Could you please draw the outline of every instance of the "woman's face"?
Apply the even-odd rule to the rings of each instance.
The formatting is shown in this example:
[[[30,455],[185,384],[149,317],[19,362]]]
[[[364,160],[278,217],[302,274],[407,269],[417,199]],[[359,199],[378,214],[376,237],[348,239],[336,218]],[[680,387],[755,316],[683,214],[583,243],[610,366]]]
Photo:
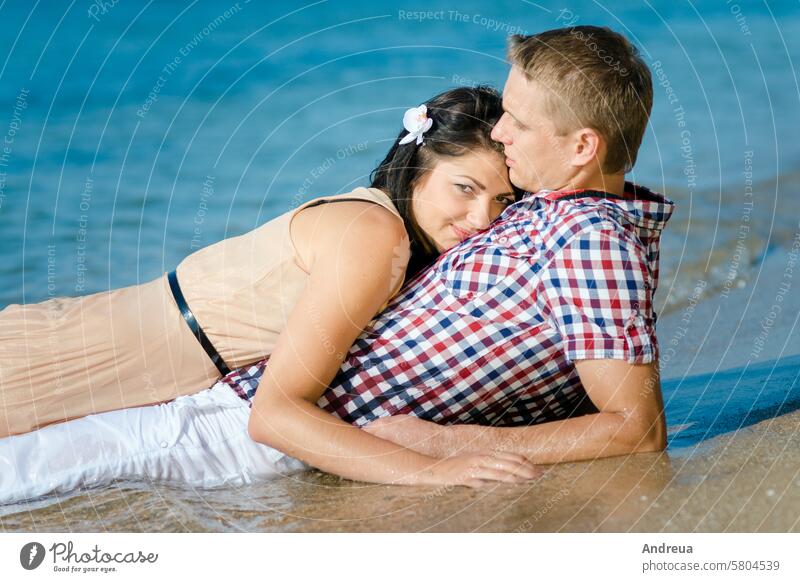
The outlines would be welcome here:
[[[437,162],[434,168],[423,176],[413,191],[412,206],[413,215],[418,225],[434,243],[439,252],[443,252],[488,226],[504,209],[515,201],[513,189],[503,155],[488,149],[481,149],[457,157],[445,158]]]

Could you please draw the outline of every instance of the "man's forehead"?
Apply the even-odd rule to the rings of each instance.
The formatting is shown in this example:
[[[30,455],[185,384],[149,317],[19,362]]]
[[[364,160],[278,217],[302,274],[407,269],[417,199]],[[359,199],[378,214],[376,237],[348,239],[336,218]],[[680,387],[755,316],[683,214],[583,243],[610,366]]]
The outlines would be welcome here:
[[[527,114],[534,110],[536,102],[540,98],[537,84],[532,81],[528,80],[524,73],[518,67],[514,66],[510,73],[505,86],[503,94],[503,104],[504,108],[514,114],[516,113]]]
[[[527,83],[525,75],[521,72],[517,66],[513,66],[510,71],[504,88],[504,97],[507,96],[513,99],[517,99],[520,94],[524,94]]]

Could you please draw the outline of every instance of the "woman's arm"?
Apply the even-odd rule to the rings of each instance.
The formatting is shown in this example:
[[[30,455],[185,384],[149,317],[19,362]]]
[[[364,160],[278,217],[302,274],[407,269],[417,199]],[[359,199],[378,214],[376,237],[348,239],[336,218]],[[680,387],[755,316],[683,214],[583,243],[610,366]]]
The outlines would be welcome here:
[[[335,376],[350,346],[389,296],[396,283],[398,256],[407,256],[408,241],[402,225],[383,208],[367,202],[341,202],[317,207],[316,225],[306,258],[310,274],[307,287],[293,310],[270,358],[254,401],[248,429],[252,438],[322,470],[348,478],[374,482],[405,484],[438,484],[449,483],[477,485],[486,480],[518,481],[520,475],[530,478],[532,470],[519,456],[468,455],[454,460],[439,460],[371,435],[319,408],[316,403]]]

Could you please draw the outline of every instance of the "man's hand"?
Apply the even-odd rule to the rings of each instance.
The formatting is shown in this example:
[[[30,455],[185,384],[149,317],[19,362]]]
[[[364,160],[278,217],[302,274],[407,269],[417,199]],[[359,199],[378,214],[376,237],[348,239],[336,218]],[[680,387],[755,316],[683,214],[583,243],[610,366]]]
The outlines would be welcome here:
[[[429,456],[440,458],[448,457],[455,454],[455,450],[450,450],[445,440],[448,428],[431,421],[422,420],[414,416],[401,414],[380,418],[366,425],[361,429],[373,435]]]

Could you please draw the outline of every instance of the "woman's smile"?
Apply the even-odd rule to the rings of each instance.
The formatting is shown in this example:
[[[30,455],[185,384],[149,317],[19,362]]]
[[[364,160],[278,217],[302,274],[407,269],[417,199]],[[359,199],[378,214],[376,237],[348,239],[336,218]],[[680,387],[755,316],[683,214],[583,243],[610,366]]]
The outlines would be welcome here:
[[[460,242],[469,238],[477,232],[477,230],[467,230],[460,228],[452,223],[451,227],[455,233],[459,241]]]
[[[414,190],[412,201],[414,217],[419,227],[430,239],[439,252],[443,252],[469,238],[484,229],[510,205],[515,201],[515,194],[500,152],[486,148],[481,148],[461,155],[438,160],[435,166],[425,174]]]

